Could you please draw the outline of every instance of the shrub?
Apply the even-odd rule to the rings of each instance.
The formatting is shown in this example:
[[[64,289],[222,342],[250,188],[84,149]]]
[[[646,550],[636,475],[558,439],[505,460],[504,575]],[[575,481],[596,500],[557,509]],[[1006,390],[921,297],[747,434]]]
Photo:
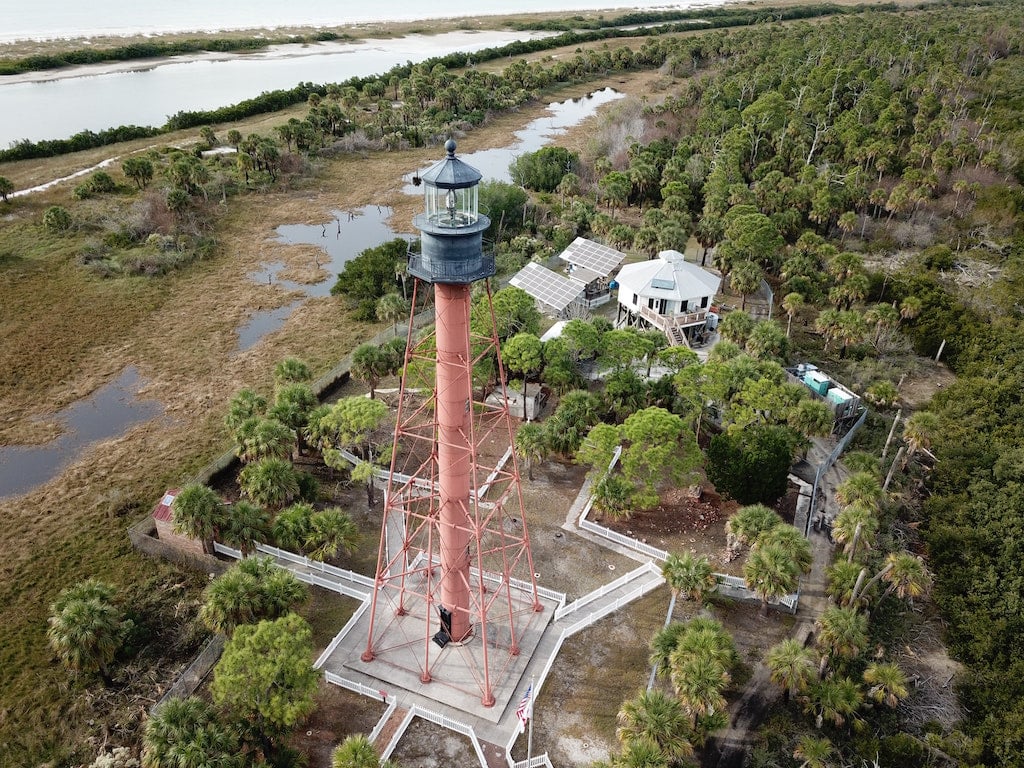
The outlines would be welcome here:
[[[43,224],[45,229],[50,233],[57,234],[65,232],[71,228],[72,224],[72,219],[70,214],[64,207],[55,205],[48,208],[43,215]]]
[[[708,451],[708,476],[719,491],[727,493],[742,504],[772,503],[785,493],[787,486],[787,477],[799,436],[787,427],[757,425],[734,434],[724,433],[712,438]]]

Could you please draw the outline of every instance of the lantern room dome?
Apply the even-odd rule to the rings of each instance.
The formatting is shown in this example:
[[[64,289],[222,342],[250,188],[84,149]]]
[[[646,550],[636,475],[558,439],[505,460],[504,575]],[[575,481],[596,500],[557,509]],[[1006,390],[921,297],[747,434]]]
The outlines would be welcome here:
[[[448,156],[438,162],[421,175],[423,182],[429,185],[445,189],[458,189],[470,187],[480,182],[483,175],[476,169],[455,157],[456,141],[449,139],[444,146]]]

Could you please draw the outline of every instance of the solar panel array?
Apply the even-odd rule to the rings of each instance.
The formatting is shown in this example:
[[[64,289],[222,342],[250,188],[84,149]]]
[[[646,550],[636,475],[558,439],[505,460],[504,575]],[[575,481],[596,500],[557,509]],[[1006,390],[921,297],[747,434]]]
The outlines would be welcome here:
[[[572,264],[578,265],[606,277],[624,260],[625,255],[614,249],[578,236],[560,255],[560,258]]]
[[[560,313],[583,293],[583,288],[581,284],[566,278],[538,264],[530,262],[514,276],[510,280],[510,284],[527,292],[530,296]]]

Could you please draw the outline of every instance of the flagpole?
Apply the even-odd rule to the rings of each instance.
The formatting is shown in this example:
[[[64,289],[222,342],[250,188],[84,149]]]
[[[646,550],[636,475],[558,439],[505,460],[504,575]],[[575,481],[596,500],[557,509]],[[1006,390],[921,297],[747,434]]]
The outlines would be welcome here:
[[[532,743],[533,721],[533,704],[536,693],[533,689],[535,680],[531,677],[531,684],[530,688],[531,696],[528,709],[529,717],[528,744],[527,761],[526,768],[532,768],[531,759],[532,761]]]

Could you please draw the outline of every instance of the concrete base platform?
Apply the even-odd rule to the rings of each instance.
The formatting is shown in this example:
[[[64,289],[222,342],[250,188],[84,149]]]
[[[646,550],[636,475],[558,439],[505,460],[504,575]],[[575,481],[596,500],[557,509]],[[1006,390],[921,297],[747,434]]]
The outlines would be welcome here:
[[[517,653],[513,653],[507,606],[497,621],[489,620],[486,640],[476,627],[473,636],[461,643],[450,643],[442,649],[428,638],[440,629],[439,620],[434,616],[427,627],[424,600],[407,599],[405,615],[397,616],[382,595],[378,602],[375,628],[375,657],[369,662],[362,661],[369,634],[370,612],[366,610],[349,630],[323,665],[323,670],[381,691],[404,706],[414,704],[445,713],[451,717],[473,722],[475,726],[489,724],[507,735],[513,724],[515,710],[529,682],[526,672],[539,647],[552,645],[555,639],[543,644],[544,636],[555,634],[550,629],[558,603],[541,597],[542,611],[535,611],[531,600],[519,599],[514,615],[519,639]],[[486,706],[484,702],[485,651],[493,704]]]

